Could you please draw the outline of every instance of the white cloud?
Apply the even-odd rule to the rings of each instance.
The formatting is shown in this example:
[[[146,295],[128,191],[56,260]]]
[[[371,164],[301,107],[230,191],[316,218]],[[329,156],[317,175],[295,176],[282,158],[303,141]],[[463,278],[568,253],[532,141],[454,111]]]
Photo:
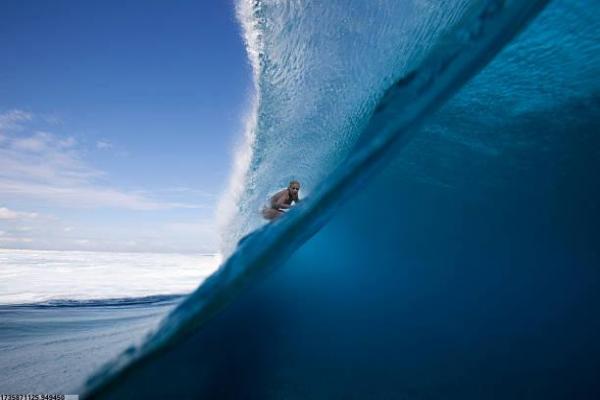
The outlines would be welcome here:
[[[187,252],[199,251],[210,252],[217,248],[216,232],[211,221],[198,221],[199,214],[205,216],[210,204],[191,204],[188,199],[200,199],[200,203],[210,201],[212,194],[182,186],[155,188],[151,190],[123,190],[112,185],[108,174],[86,162],[89,153],[115,148],[113,144],[106,140],[85,144],[68,135],[56,133],[43,116],[15,110],[0,115],[0,243],[0,248],[58,249]],[[160,212],[132,216],[127,210],[156,211]],[[182,223],[168,222],[174,216]]]
[[[75,138],[69,137],[62,139],[57,137],[51,133],[42,131],[36,131],[33,135],[26,137],[12,139],[10,145],[14,150],[22,150],[32,152],[37,152],[61,150],[73,147],[76,143]]]
[[[19,212],[12,210],[11,210],[5,207],[0,207],[0,220],[13,220],[29,218],[35,218],[39,215],[36,213],[23,212]]]
[[[26,237],[22,237],[4,236],[0,236],[0,243],[11,244],[19,244],[32,243],[34,240],[32,238]]]
[[[111,149],[113,146],[110,142],[103,140],[96,142],[96,147],[99,149],[104,150]]]
[[[0,234],[0,248],[4,246],[17,247],[22,247],[37,242],[35,238],[40,230],[44,231],[48,229],[53,229],[56,222],[56,217],[49,215],[43,215],[36,212],[20,211],[2,206],[0,209],[0,228],[2,228],[2,234]]]
[[[161,210],[177,208],[205,208],[201,205],[156,201],[139,195],[126,193],[116,189],[82,185],[61,187],[35,182],[22,182],[0,179],[0,193],[16,198],[25,197],[50,201],[58,205],[79,208],[85,208],[106,207],[145,211],[152,210]]]
[[[21,123],[32,119],[32,114],[24,111],[18,110],[11,110],[4,113],[0,113],[0,133],[4,133],[8,131],[17,130],[21,130],[22,128]]]
[[[174,194],[192,195],[195,197],[215,197],[215,194],[204,190],[195,189],[187,187],[180,186],[176,187],[162,189],[159,191],[165,193]]]
[[[0,220],[0,230],[5,233],[0,236],[0,248],[4,248],[103,251],[118,251],[189,252],[214,253],[218,245],[218,235],[210,219],[193,219],[194,213],[190,213],[188,218],[182,217],[176,222],[158,221],[144,218],[133,224],[120,224],[112,220],[100,222],[93,219],[80,221],[80,217],[72,218],[71,214],[58,217],[52,215],[40,214],[36,219],[22,220]]]
[[[51,125],[59,125],[63,123],[62,119],[59,115],[52,113],[50,114],[43,114],[39,116],[47,123]]]
[[[18,135],[4,134],[0,143],[0,196],[18,201],[24,198],[39,199],[51,204],[78,208],[101,207],[119,208],[135,210],[159,210],[181,208],[203,208],[203,205],[174,201],[157,200],[150,194],[120,190],[99,181],[108,178],[104,172],[92,167],[83,159],[81,150],[73,137],[66,137],[45,131],[28,129],[26,123],[34,118],[33,114],[18,110],[13,110],[0,115],[0,129],[6,132],[20,131]],[[106,141],[97,142],[97,148],[108,148],[112,145]]]

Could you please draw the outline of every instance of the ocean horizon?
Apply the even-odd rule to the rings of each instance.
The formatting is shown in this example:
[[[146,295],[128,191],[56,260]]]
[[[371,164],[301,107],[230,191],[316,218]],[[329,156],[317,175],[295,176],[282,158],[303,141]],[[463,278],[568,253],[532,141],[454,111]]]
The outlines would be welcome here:
[[[33,250],[0,249],[0,367],[3,372],[0,376],[0,393],[78,393],[87,376],[130,346],[140,342],[185,295],[193,290],[217,268],[221,256],[214,254],[184,254]]]

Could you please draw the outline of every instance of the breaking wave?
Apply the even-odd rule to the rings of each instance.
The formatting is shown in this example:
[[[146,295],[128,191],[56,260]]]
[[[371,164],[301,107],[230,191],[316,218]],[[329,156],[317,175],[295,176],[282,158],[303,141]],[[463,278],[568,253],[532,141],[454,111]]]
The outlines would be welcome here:
[[[239,8],[256,80],[256,97],[240,159],[223,207],[233,211],[223,223],[224,253],[230,255],[218,271],[173,310],[144,344],[125,353],[91,377],[86,386],[88,398],[125,398],[130,394],[223,398],[436,398],[586,397],[598,388],[595,381],[598,323],[588,317],[599,311],[597,246],[600,188],[595,172],[600,164],[598,54],[598,8],[573,1],[556,1],[512,45],[505,47],[545,5],[547,1],[413,1],[347,2],[273,1],[241,2]],[[268,193],[292,179],[301,180],[304,200],[282,218],[263,227],[258,211]]]

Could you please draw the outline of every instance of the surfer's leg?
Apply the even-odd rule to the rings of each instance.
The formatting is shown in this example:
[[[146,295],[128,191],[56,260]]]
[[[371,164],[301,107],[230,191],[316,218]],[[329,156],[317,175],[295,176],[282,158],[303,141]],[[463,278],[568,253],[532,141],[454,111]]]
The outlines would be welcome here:
[[[264,208],[262,212],[263,217],[268,220],[273,220],[283,214],[283,212],[276,210],[272,208]]]

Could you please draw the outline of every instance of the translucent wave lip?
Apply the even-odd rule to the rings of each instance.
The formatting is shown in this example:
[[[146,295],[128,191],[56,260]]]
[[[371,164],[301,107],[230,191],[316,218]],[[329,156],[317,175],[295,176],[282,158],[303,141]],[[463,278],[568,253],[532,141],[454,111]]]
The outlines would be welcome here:
[[[340,204],[386,165],[394,154],[409,141],[426,118],[439,108],[498,53],[547,4],[548,0],[526,1],[480,1],[467,16],[414,71],[392,85],[380,102],[365,130],[359,147],[307,198],[283,218],[256,231],[247,238],[213,276],[182,302],[161,324],[158,330],[138,348],[130,348],[88,380],[83,398],[111,398],[119,390],[135,392],[135,372],[150,364],[155,370],[169,371],[169,365],[161,364],[160,354],[171,348],[185,345],[184,340],[237,297],[242,290],[263,274],[281,264],[300,246],[326,224]],[[159,387],[162,382],[144,384]]]

